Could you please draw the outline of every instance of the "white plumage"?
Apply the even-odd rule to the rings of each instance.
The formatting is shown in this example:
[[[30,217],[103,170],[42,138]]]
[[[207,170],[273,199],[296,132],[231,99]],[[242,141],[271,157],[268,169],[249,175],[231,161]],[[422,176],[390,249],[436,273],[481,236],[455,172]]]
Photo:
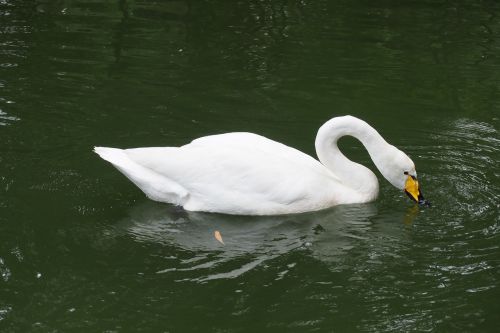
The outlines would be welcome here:
[[[153,200],[183,206],[186,210],[248,215],[269,215],[295,213],[318,210],[340,204],[368,202],[374,200],[378,193],[378,183],[374,174],[366,168],[345,158],[335,145],[340,136],[349,135],[357,137],[366,147],[384,176],[396,186],[404,188],[403,170],[415,173],[413,162],[403,153],[385,142],[375,130],[363,121],[350,116],[334,118],[321,127],[316,140],[316,148],[320,161],[291,147],[252,133],[231,133],[202,137],[180,147],[158,147],[127,149],[96,147],[95,152],[111,163]],[[386,168],[398,169],[394,173]]]

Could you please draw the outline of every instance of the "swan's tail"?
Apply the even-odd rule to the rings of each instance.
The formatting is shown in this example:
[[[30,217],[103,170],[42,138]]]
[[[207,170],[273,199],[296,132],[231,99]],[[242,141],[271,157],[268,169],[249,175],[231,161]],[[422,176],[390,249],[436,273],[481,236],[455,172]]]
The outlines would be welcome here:
[[[126,166],[130,161],[123,149],[100,147],[94,147],[94,152],[98,154],[100,157],[118,167],[119,166],[121,165]]]
[[[94,147],[94,152],[104,159],[112,164],[122,173],[137,186],[152,200],[171,203],[179,205],[183,205],[186,201],[188,197],[188,191],[181,186],[167,177],[159,174],[143,166],[131,159],[126,150],[116,148],[100,147]]]

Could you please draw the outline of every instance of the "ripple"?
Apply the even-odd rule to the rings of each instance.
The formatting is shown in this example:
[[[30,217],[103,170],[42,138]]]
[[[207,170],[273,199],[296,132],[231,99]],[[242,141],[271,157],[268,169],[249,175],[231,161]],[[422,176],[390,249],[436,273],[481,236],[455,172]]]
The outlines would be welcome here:
[[[439,270],[443,272],[451,273],[453,274],[468,275],[476,273],[494,268],[486,262],[485,261],[481,261],[476,263],[459,266],[452,265],[448,266],[434,266],[434,268]]]
[[[469,119],[460,119],[448,124],[443,124],[444,130],[438,133],[430,133],[430,139],[436,144],[421,148],[421,159],[437,165],[434,175],[425,176],[437,187],[438,196],[447,200],[441,204],[448,206],[446,212],[455,212],[456,221],[460,222],[464,217],[488,219],[495,218],[500,202],[500,188],[494,180],[498,177],[493,172],[497,169],[498,159],[500,152],[500,141],[498,131],[490,124]]]
[[[4,176],[0,176],[0,187],[4,192],[8,192],[12,185],[13,185],[14,181],[14,180],[7,178]],[[2,207],[2,203],[0,203],[0,207]]]
[[[20,120],[19,118],[12,116],[10,116],[6,113],[0,109],[0,126],[5,126],[12,122]]]
[[[6,265],[3,259],[1,257],[0,260],[0,275],[4,282],[10,281],[9,280],[11,276],[12,275],[10,270]]]
[[[9,68],[18,67],[18,64],[16,63],[0,63],[0,68]]]
[[[467,289],[466,292],[471,293],[476,293],[486,291],[497,287],[494,285],[488,285],[490,286],[479,287]]]
[[[10,312],[11,312],[12,308],[11,306],[5,306],[0,308],[0,321],[4,320]]]

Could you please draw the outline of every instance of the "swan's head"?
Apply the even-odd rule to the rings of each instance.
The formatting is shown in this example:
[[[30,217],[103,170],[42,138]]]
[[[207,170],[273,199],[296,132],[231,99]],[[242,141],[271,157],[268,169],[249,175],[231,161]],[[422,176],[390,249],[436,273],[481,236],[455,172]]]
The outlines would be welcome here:
[[[417,175],[414,162],[403,152],[391,145],[390,147],[386,152],[385,156],[379,168],[384,177],[394,186],[399,189],[404,191],[412,200],[420,204],[424,204],[429,205],[429,203],[424,199],[417,179]]]

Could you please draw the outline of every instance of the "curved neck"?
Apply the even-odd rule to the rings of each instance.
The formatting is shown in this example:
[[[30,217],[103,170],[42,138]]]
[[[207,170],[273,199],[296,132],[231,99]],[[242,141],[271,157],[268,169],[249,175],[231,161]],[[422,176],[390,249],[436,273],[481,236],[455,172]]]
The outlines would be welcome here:
[[[378,159],[374,157],[388,144],[380,135],[377,131],[365,122],[352,116],[344,116],[331,119],[320,128],[316,137],[315,146],[318,157],[321,163],[331,171],[343,184],[357,192],[365,201],[374,200],[378,194],[378,182],[376,177],[372,171],[360,164],[354,162],[345,157],[338,147],[338,139],[347,135],[352,136],[359,140],[365,147],[376,164]]]

